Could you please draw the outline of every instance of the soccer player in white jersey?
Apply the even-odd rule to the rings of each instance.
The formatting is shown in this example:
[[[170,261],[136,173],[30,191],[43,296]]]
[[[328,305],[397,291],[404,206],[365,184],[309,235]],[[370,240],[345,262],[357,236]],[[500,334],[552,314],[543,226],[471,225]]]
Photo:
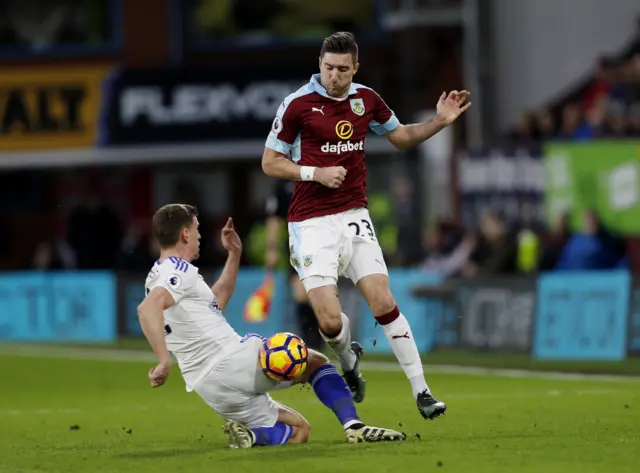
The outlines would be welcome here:
[[[309,349],[308,367],[303,374],[292,381],[278,382],[266,376],[259,365],[259,351],[265,339],[255,333],[241,338],[229,324],[222,313],[234,290],[243,246],[230,218],[222,231],[221,243],[228,252],[227,262],[218,280],[210,288],[192,263],[199,255],[200,236],[196,208],[187,205],[171,204],[158,209],[152,220],[153,234],[161,248],[160,257],[149,273],[145,284],[146,296],[137,309],[142,329],[158,358],[158,365],[149,372],[151,387],[162,386],[167,380],[172,364],[171,352],[177,360],[188,391],[194,391],[219,415],[227,420],[224,428],[232,448],[248,448],[254,446],[307,442],[310,424],[298,413],[272,400],[268,392],[300,383],[310,383],[319,400],[335,414],[343,427],[347,439],[350,443],[404,440],[405,434],[388,429],[366,426],[358,417],[351,394],[343,378],[321,353]]]
[[[406,149],[420,144],[457,119],[471,104],[466,102],[469,95],[467,91],[453,91],[440,97],[435,118],[428,122],[410,125],[402,125],[392,111],[374,90],[352,81],[358,69],[358,47],[352,34],[341,32],[329,36],[323,43],[319,59],[320,73],[312,76],[310,82],[286,98],[279,108],[266,143],[262,161],[263,171],[271,177],[296,181],[288,216],[288,226],[292,265],[297,269],[317,318],[322,335],[338,356],[347,382],[357,403],[364,399],[365,383],[359,369],[360,345],[351,343],[348,317],[342,313],[337,294],[337,281],[340,274],[351,279],[364,296],[377,321],[381,325],[395,355],[410,381],[414,398],[423,417],[432,419],[446,412],[446,405],[433,397],[424,377],[420,356],[408,321],[398,308],[389,288],[388,271],[367,209],[365,156],[364,143],[369,130],[384,136],[399,149]]]

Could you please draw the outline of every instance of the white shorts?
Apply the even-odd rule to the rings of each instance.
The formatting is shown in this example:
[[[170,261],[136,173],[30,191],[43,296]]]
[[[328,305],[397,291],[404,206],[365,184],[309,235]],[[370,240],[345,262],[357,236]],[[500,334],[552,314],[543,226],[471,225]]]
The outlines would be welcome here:
[[[237,352],[216,366],[199,384],[195,390],[198,394],[218,415],[227,420],[232,420],[241,423],[249,428],[264,427],[273,427],[277,421],[280,409],[289,409],[274,401],[267,392],[290,387],[292,382],[278,382],[269,378],[262,372],[258,361],[259,351],[264,339],[258,335],[252,334],[244,337]]]
[[[288,223],[291,265],[295,268],[307,291],[315,287],[337,283],[339,276],[346,276],[355,284],[364,277],[373,274],[389,274],[367,208],[358,208],[336,214],[308,219],[301,222],[292,222]]]

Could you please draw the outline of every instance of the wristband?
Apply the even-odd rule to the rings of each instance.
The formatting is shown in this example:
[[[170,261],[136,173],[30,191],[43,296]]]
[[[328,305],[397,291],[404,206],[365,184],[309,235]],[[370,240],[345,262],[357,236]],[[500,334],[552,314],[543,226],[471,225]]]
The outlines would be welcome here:
[[[316,168],[317,167],[309,166],[301,166],[300,171],[300,177],[302,181],[313,181],[314,179],[314,175]]]

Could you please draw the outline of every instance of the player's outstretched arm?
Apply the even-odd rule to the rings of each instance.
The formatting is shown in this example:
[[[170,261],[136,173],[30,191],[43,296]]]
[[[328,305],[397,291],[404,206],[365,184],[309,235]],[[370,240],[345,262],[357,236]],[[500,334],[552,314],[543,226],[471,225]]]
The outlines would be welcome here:
[[[418,124],[406,125],[401,125],[391,132],[386,135],[389,141],[398,149],[407,149],[415,147],[433,136],[452,123],[471,106],[471,102],[465,103],[470,94],[467,90],[459,91],[454,90],[447,95],[444,91],[438,102],[436,115],[432,120]]]
[[[138,307],[138,315],[142,330],[144,334],[158,358],[159,363],[157,367],[152,370],[149,375],[152,387],[156,387],[162,385],[168,376],[172,363],[171,357],[166,345],[164,329],[164,320],[163,311],[174,305],[174,301],[173,297],[168,290],[162,287],[155,287],[150,291],[142,302]]]
[[[241,259],[242,249],[242,242],[235,230],[233,221],[230,217],[222,231],[221,238],[222,246],[228,251],[228,256],[224,267],[219,279],[215,282],[211,288],[216,297],[220,309],[224,311],[233,294],[238,274]]]

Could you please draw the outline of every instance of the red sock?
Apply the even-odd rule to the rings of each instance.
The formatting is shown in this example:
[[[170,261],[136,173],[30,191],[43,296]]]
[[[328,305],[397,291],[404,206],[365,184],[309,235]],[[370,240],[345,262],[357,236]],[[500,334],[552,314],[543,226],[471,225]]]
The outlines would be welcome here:
[[[381,316],[377,317],[375,317],[378,323],[383,326],[391,323],[398,319],[400,315],[400,311],[396,305],[390,312]]]

